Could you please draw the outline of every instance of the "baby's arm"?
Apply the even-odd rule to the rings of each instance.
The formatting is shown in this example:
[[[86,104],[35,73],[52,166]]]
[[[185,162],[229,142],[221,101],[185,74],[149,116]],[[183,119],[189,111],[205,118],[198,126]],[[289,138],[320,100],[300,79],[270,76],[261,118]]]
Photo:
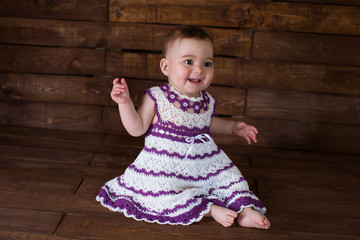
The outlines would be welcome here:
[[[122,78],[120,83],[117,77],[113,82],[113,88],[110,94],[112,98],[118,105],[119,112],[121,120],[125,128],[130,135],[135,136],[140,136],[144,134],[148,129],[155,114],[154,103],[150,97],[145,93],[141,106],[136,110],[130,96],[128,87],[124,78]]]
[[[258,130],[253,126],[249,125],[244,122],[228,120],[223,119],[215,117],[213,117],[211,122],[210,129],[211,133],[220,134],[234,134],[239,136],[245,138],[249,145],[250,143],[251,145],[251,140],[256,143],[257,142],[256,135],[257,133],[258,135]]]

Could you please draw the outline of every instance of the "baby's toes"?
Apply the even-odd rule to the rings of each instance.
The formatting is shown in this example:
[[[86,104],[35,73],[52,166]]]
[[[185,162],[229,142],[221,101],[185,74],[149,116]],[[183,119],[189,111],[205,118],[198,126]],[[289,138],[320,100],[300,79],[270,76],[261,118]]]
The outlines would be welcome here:
[[[226,219],[227,224],[230,226],[233,224],[236,218],[237,217],[235,217],[232,215],[228,215]]]
[[[238,217],[238,214],[234,211],[232,211],[230,215],[234,218],[234,219]]]
[[[271,228],[270,227],[270,222],[265,216],[264,225],[265,229]]]
[[[225,221],[224,225],[225,227],[229,227],[233,225],[234,221],[234,220],[229,219]]]
[[[259,220],[258,223],[259,225],[265,227],[263,228],[268,229],[270,227],[270,223],[266,217],[264,217],[264,219]]]

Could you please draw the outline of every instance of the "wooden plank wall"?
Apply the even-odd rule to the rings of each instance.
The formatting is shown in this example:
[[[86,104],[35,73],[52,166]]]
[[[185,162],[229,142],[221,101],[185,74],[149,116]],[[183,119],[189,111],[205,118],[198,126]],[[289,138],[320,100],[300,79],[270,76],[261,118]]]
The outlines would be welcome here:
[[[165,81],[159,69],[160,52],[165,34],[176,24],[192,24],[202,26],[215,37],[215,76],[213,84],[209,90],[218,100],[217,115],[242,119],[257,126],[260,132],[258,147],[354,154],[360,154],[360,3],[356,0],[289,0],[285,1],[255,0],[231,0],[199,1],[187,0],[172,2],[168,0],[151,1],[111,0],[28,1],[12,0],[1,0],[0,5],[0,124],[5,125],[102,133],[124,133],[116,109],[109,96],[112,79],[116,76],[127,77],[136,105],[140,102],[142,90]],[[232,138],[222,138],[218,136],[217,141],[222,144],[232,144],[239,140]]]

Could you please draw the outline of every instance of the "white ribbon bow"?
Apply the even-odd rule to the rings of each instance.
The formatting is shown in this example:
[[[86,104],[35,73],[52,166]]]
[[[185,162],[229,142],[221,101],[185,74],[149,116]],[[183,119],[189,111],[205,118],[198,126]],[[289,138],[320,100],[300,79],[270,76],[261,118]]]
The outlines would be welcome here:
[[[188,156],[193,147],[194,143],[195,145],[195,140],[199,140],[204,143],[210,141],[211,139],[211,138],[208,134],[204,133],[197,135],[193,137],[185,137],[185,141],[189,143],[190,143],[190,145],[186,153],[185,158],[185,160]]]

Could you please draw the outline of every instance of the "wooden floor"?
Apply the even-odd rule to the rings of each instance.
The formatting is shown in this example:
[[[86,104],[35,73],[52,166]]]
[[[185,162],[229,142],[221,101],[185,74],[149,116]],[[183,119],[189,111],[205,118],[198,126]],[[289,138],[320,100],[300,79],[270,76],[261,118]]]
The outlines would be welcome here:
[[[188,226],[176,226],[153,224],[127,219],[121,214],[113,213],[99,205],[95,200],[98,190],[104,182],[122,173],[141,149],[142,139],[125,136],[88,133],[79,133],[50,130],[0,126],[0,239],[141,239],[276,239],[280,240],[299,239],[345,239],[359,240],[360,236],[360,160],[358,156],[292,151],[287,150],[226,146],[222,147],[238,166],[248,180],[251,188],[262,200],[268,209],[267,215],[272,224],[270,230],[245,229],[234,225],[230,228],[224,228],[209,218],[204,218],[201,222]]]

